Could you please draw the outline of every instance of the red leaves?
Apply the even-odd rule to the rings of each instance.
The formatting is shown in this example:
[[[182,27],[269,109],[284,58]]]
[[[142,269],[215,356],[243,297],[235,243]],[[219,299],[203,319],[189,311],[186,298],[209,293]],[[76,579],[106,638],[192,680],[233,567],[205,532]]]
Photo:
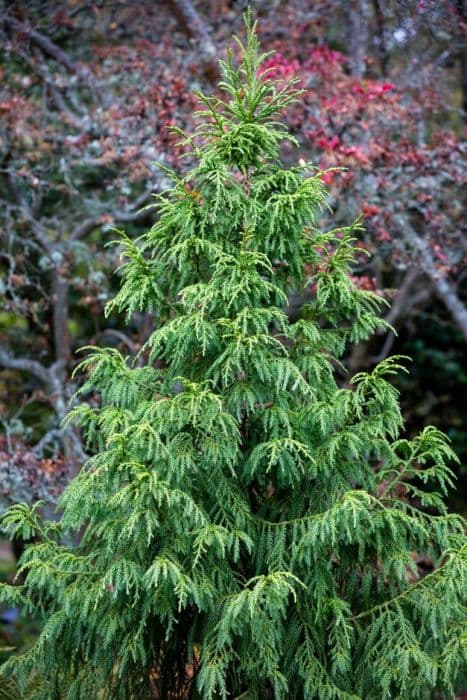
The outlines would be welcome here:
[[[373,217],[379,214],[381,210],[381,208],[377,206],[368,204],[364,204],[362,208],[362,213],[363,213],[365,217]]]
[[[280,52],[276,53],[264,63],[260,70],[260,74],[266,74],[270,78],[287,78],[295,75],[300,72],[301,67],[297,59],[290,61],[284,57]]]
[[[330,69],[335,69],[339,66],[347,62],[347,57],[342,54],[341,52],[330,49],[327,45],[322,45],[311,49],[308,65],[309,69],[316,72],[327,71]]]
[[[19,95],[14,95],[9,99],[0,101],[0,112],[9,113],[13,113],[13,116],[19,110],[23,109],[26,101]]]
[[[390,242],[394,239],[393,238],[390,232],[385,228],[380,228],[377,233],[376,236],[376,240],[380,242]]]
[[[321,178],[324,183],[329,187],[332,183],[337,172],[333,172],[331,171],[329,172],[322,173]]]
[[[353,94],[362,96],[366,100],[373,100],[383,96],[390,92],[395,90],[395,85],[391,83],[381,83],[377,81],[363,81],[358,83],[354,83],[351,87],[351,91]]]
[[[363,275],[359,276],[350,276],[350,278],[356,286],[359,289],[367,291],[377,291],[377,282],[376,277],[373,276],[371,277],[367,275]]]
[[[330,137],[321,137],[316,139],[315,143],[319,148],[323,148],[324,150],[333,151],[337,149],[341,144],[340,140],[338,136],[335,135]]]
[[[435,244],[433,247],[433,250],[436,256],[436,258],[443,262],[447,261],[447,257],[442,251],[439,245]]]

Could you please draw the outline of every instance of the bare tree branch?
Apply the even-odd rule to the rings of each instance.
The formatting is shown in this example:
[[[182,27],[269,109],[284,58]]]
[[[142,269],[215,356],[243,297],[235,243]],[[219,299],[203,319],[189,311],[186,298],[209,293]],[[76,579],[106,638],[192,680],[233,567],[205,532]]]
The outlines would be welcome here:
[[[395,220],[408,243],[418,252],[420,266],[423,271],[429,278],[437,295],[445,305],[452,317],[456,322],[464,337],[467,341],[467,309],[462,302],[452,284],[436,266],[428,244],[413,228],[409,223],[400,216],[396,216]]]
[[[62,438],[63,434],[63,430],[59,428],[53,428],[45,433],[41,438],[34,446],[32,451],[36,456],[41,457],[45,446],[54,440]]]
[[[74,228],[70,236],[70,240],[75,241],[79,240],[95,229],[103,223],[103,215],[99,215],[85,220]]]
[[[401,304],[402,310],[400,316],[407,317],[410,310],[426,302],[432,295],[432,289],[431,286],[421,290],[416,294],[410,297],[406,296],[405,299],[405,304]],[[371,363],[377,364],[385,359],[390,353],[396,338],[396,335],[392,332],[387,332],[383,345],[378,355],[371,357]],[[396,321],[394,318],[392,322]]]
[[[125,345],[127,346],[131,353],[136,353],[139,346],[130,339],[126,334],[116,329],[108,328],[102,331],[100,335],[105,336],[103,335],[113,336],[119,340]]]
[[[77,114],[72,111],[66,102],[63,93],[63,89],[58,88],[53,76],[44,61],[40,61],[41,53],[37,48],[35,51],[36,61],[31,60],[22,52],[17,53],[23,58],[46,87],[56,108],[74,128],[80,131],[86,130],[84,122],[85,112],[82,107],[78,104],[76,99],[72,100],[71,95],[67,95],[70,102],[76,110]]]
[[[115,221],[124,223],[128,223],[136,221],[144,218],[148,216],[148,210],[139,208],[136,210],[120,211],[116,211],[110,214]],[[149,201],[150,195],[146,195],[145,201]]]
[[[7,15],[2,19],[6,25],[12,28],[31,40],[41,51],[62,65],[71,73],[76,75],[91,89],[93,93],[97,93],[95,82],[93,77],[89,70],[81,66],[73,61],[70,56],[46,36],[39,32],[28,24],[20,21],[13,17]]]
[[[63,360],[59,360],[47,367],[36,361],[28,358],[17,358],[0,348],[0,366],[6,369],[29,372],[47,386],[50,400],[56,414],[58,425],[67,415],[69,395],[67,395],[66,378],[64,371],[65,364]],[[35,451],[42,449],[47,442],[56,437],[61,437],[65,455],[78,461],[82,461],[86,456],[79,433],[73,426],[69,425],[65,428],[55,427],[45,434],[35,447]]]
[[[15,187],[10,189],[14,197],[15,204],[13,205],[5,201],[3,205],[7,207],[11,210],[23,216],[30,226],[34,237],[44,251],[50,255],[55,251],[55,244],[50,238],[47,230],[34,215],[28,203],[21,194],[19,188]],[[11,183],[15,181],[9,172],[8,177]]]
[[[11,369],[21,371],[25,371],[33,375],[46,385],[50,384],[51,380],[50,370],[40,363],[35,360],[24,358],[16,358],[12,356],[4,350],[0,348],[0,365],[7,369]]]
[[[407,272],[395,298],[388,314],[386,315],[385,320],[388,324],[392,325],[407,311],[407,298],[412,287],[419,273],[419,269],[415,267],[411,267]],[[383,345],[378,355],[371,358],[371,362],[379,363],[387,357],[394,343],[396,335],[393,331],[387,331]]]
[[[391,308],[385,318],[386,323],[393,325],[399,317],[403,314],[406,304],[408,295],[415,281],[419,274],[419,267],[411,267],[407,272],[391,306]]]
[[[148,211],[140,208],[150,201],[153,193],[152,191],[146,191],[135,200],[131,208],[127,210],[118,210],[108,213],[110,214],[103,213],[85,220],[74,228],[69,239],[73,241],[79,240],[96,228],[104,224],[115,222],[130,223],[144,218],[148,216]]]

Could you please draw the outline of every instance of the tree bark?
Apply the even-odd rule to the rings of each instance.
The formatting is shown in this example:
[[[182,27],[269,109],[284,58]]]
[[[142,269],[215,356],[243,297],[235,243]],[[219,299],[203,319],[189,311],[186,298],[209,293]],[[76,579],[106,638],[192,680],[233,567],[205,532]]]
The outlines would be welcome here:
[[[460,59],[460,76],[462,95],[462,107],[464,114],[464,121],[467,121],[467,43],[465,40],[465,31],[467,28],[467,0],[458,0],[457,5],[462,25],[461,28],[461,36]]]
[[[52,305],[53,330],[55,353],[56,360],[61,362],[62,368],[61,372],[65,380],[66,373],[65,368],[70,358],[70,340],[68,328],[68,318],[69,314],[68,301],[68,296],[69,284],[68,280],[59,268],[53,269],[52,293],[52,297],[51,301]]]
[[[349,54],[349,64],[352,75],[358,78],[363,78],[366,71],[366,58],[368,46],[369,34],[369,11],[368,0],[354,0],[350,2],[343,3],[343,10],[347,27],[347,39]]]
[[[386,77],[388,68],[388,62],[389,58],[386,47],[384,27],[384,15],[380,0],[373,0],[373,5],[376,27],[376,37],[377,51],[379,59],[382,77]]]

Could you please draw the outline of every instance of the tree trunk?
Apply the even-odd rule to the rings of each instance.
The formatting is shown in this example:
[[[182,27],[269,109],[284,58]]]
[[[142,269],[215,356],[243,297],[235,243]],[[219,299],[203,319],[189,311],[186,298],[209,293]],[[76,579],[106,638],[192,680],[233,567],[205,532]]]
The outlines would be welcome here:
[[[387,74],[389,57],[387,52],[385,39],[384,24],[385,20],[383,11],[380,0],[373,0],[373,6],[376,26],[375,39],[380,65],[381,75],[385,78]]]
[[[464,121],[467,121],[467,43],[464,38],[465,34],[461,33],[461,38],[462,44],[460,48],[460,73],[462,96],[462,107],[464,114]],[[467,0],[458,0],[458,9],[463,25],[467,25]]]
[[[366,58],[368,46],[369,34],[369,17],[370,13],[369,9],[368,0],[353,0],[353,2],[348,2],[343,4],[344,15],[347,26],[347,41],[349,56],[349,64],[352,75],[358,78],[363,78],[366,71]]]

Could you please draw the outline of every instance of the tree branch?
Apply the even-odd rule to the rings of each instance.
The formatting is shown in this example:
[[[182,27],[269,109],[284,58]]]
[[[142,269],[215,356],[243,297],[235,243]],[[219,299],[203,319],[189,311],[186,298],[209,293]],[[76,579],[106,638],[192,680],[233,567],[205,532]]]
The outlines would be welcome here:
[[[453,286],[436,266],[427,243],[410,225],[410,224],[401,217],[396,216],[395,220],[407,241],[417,252],[419,256],[420,267],[429,278],[437,295],[444,304],[453,318],[456,322],[464,337],[467,341],[467,309],[457,294]]]
[[[148,216],[147,210],[141,210],[142,207],[151,200],[153,191],[146,191],[139,196],[134,202],[131,208],[127,210],[116,210],[108,215],[104,213],[85,220],[74,228],[71,234],[70,239],[74,241],[81,239],[97,227],[109,222],[109,216],[111,221],[125,223],[133,222]]]
[[[37,443],[33,447],[32,451],[37,457],[41,457],[45,446],[54,440],[62,438],[63,434],[63,430],[59,428],[52,428],[43,435]]]
[[[406,319],[409,311],[420,304],[425,303],[432,295],[432,288],[428,287],[421,290],[416,294],[410,298],[406,297],[406,303],[403,307],[403,315]],[[377,364],[385,359],[390,353],[396,337],[393,332],[389,331],[386,335],[383,345],[378,355],[370,357],[372,363]]]
[[[4,350],[0,348],[0,365],[6,369],[10,369],[27,372],[33,375],[42,382],[48,385],[51,383],[51,374],[49,369],[35,360],[24,358],[16,358],[12,356]]]
[[[392,326],[407,309],[407,299],[411,288],[419,273],[419,269],[415,267],[411,267],[407,272],[399,289],[389,312],[384,320]],[[389,354],[394,343],[396,335],[393,331],[388,330],[383,345],[378,355],[371,358],[372,362],[378,363],[384,360]]]
[[[104,221],[103,214],[95,217],[91,217],[85,220],[74,228],[70,236],[70,240],[74,241],[79,240],[84,237],[89,233],[102,224]]]
[[[403,313],[406,305],[408,295],[419,273],[419,268],[414,266],[408,270],[392,304],[390,310],[384,320],[392,326]]]
[[[92,75],[89,70],[75,63],[68,54],[47,37],[26,23],[22,22],[8,15],[3,18],[6,25],[19,32],[29,39],[44,53],[65,67],[69,72],[78,76],[94,93],[98,92]]]

